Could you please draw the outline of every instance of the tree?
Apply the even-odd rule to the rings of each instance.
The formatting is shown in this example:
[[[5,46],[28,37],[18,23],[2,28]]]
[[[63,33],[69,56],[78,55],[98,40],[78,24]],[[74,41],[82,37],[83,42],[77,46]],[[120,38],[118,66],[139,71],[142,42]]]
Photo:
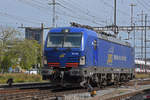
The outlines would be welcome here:
[[[7,68],[11,66],[9,66],[11,61],[10,60],[9,58],[11,57],[8,55],[10,50],[9,48],[11,47],[10,43],[15,40],[18,40],[17,36],[19,36],[19,32],[13,28],[7,27],[0,27],[0,68],[3,73],[5,69],[9,69]]]
[[[40,63],[41,63],[41,50],[40,46],[36,40],[32,40],[20,39],[20,33],[16,30],[12,28],[8,27],[4,28],[5,27],[0,27],[0,68],[1,72],[7,72],[9,67],[12,66],[19,66],[24,69],[30,69],[32,66],[33,65]]]
[[[37,41],[33,40],[25,40],[27,39],[24,40],[19,42],[18,41],[14,47],[13,46],[11,53],[12,51],[11,55],[17,59],[20,59],[19,63],[22,68],[25,69],[29,69],[33,66],[32,65],[39,63],[40,63],[39,60],[40,58],[41,60],[40,50],[41,52],[40,47],[40,46]],[[16,62],[15,60],[14,62]]]
[[[1,63],[3,66],[2,65],[3,72],[8,72],[8,68],[12,65],[9,54],[8,56],[4,56],[4,57]]]

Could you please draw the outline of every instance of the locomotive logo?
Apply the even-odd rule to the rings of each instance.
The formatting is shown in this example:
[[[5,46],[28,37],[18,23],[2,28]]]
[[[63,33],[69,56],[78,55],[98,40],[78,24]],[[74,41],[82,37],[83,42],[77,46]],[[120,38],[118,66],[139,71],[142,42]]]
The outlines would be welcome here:
[[[108,65],[112,65],[114,59],[114,61],[127,61],[127,57],[126,56],[122,56],[120,55],[114,54],[114,47],[112,46],[108,51],[107,59],[107,63]]]
[[[108,54],[107,64],[110,65],[112,65],[113,59],[113,55],[112,54]]]
[[[112,65],[113,61],[113,59],[114,47],[113,46],[108,50],[108,54],[107,63],[108,65]]]
[[[64,58],[65,54],[62,54],[58,57],[63,58]]]

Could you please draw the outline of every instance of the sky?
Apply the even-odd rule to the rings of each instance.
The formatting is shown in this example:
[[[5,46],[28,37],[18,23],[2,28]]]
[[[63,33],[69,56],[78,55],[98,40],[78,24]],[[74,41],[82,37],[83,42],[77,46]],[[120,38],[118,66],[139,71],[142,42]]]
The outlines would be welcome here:
[[[56,6],[56,25],[57,27],[70,26],[70,22],[75,22],[86,25],[95,26],[101,26],[112,25],[114,22],[114,0],[56,0],[57,5]],[[22,25],[26,27],[40,27],[41,23],[44,23],[45,28],[46,27],[52,27],[52,22],[53,14],[52,5],[48,5],[53,2],[51,1],[53,0],[0,0],[0,25],[3,26],[7,26],[16,28],[23,32],[24,30],[25,29],[20,29],[16,27],[20,27]],[[140,15],[143,9],[144,14],[146,14],[150,15],[150,0],[117,0],[117,25],[120,26],[126,26],[130,25],[131,19],[131,3],[136,5],[133,10],[133,22],[137,25],[141,25],[141,17]],[[136,35],[136,45],[140,45],[139,37],[140,31],[138,31]],[[127,32],[120,32],[120,34],[119,35],[123,38],[121,39],[126,39],[127,37]],[[133,33],[132,31],[129,37],[133,37]],[[131,42],[133,46],[133,38],[128,42]],[[141,49],[137,49],[138,53]],[[48,31],[45,31],[45,37],[47,32]],[[148,15],[148,19],[150,19],[149,17]],[[150,35],[147,36],[150,37]],[[148,24],[149,26],[149,21]],[[136,55],[139,56],[141,55]]]
[[[56,7],[56,22],[57,26],[68,26],[71,21],[75,21],[80,23],[83,24],[88,24],[94,26],[103,26],[108,24],[108,25],[113,23],[113,19],[114,7],[113,9],[114,3],[113,5],[114,0],[94,0],[94,3],[93,0],[56,0],[56,4],[57,2],[58,4]],[[5,24],[3,25],[20,26],[18,25],[23,24],[26,26],[40,26],[41,21],[42,22],[47,26],[52,26],[52,13],[53,15],[52,9],[52,5],[48,5],[48,3],[52,3],[52,0],[1,0],[0,3],[0,23]],[[117,24],[120,25],[126,25],[130,24],[130,6],[128,6],[132,3],[140,3],[136,2],[141,0],[117,0]],[[137,10],[134,14],[141,13],[138,9],[138,13]],[[137,4],[136,10],[137,8],[139,8]],[[144,9],[143,7],[141,10]]]

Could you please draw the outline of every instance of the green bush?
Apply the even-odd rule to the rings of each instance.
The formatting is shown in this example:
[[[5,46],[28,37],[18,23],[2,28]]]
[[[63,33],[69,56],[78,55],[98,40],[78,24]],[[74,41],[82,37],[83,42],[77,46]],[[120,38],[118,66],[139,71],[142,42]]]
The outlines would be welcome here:
[[[0,84],[5,84],[9,78],[13,78],[14,82],[14,83],[18,83],[31,82],[42,82],[42,77],[39,75],[30,74],[20,73],[12,73],[10,74],[0,74]]]

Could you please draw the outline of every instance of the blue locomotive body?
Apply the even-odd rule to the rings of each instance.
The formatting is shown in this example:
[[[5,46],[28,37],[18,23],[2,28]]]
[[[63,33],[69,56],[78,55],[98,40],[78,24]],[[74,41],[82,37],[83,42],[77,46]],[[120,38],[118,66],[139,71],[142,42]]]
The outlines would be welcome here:
[[[98,66],[110,67],[115,68],[133,68],[134,66],[134,53],[132,48],[128,46],[120,44],[113,43],[113,42],[100,39],[99,38],[98,51],[99,53],[97,58],[99,59],[98,62]]]
[[[126,42],[122,42],[113,37],[104,35],[105,34],[99,33],[99,34],[94,31],[83,28],[69,27],[65,27],[63,28],[57,28],[51,29],[47,36],[44,49],[45,66],[42,71],[43,79],[50,79],[51,81],[62,82],[75,82],[80,83],[78,82],[86,81],[100,85],[104,85],[105,83],[114,82],[118,82],[120,81],[132,79],[132,78],[134,74],[134,51],[132,47],[127,43]]]

